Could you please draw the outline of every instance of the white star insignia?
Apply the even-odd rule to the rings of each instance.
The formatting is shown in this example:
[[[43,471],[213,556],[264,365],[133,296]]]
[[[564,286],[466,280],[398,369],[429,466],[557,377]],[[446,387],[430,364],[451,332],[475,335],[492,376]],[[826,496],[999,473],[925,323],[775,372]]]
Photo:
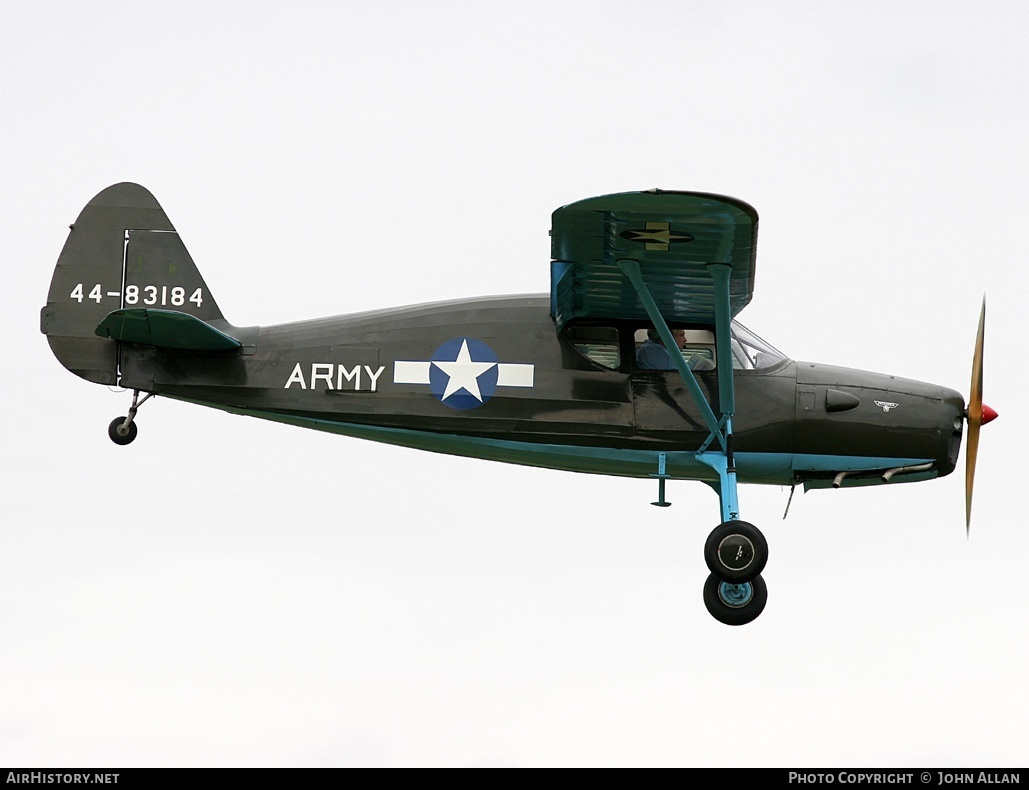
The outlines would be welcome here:
[[[464,339],[456,360],[452,361],[441,361],[433,360],[432,363],[450,377],[441,400],[445,400],[462,389],[466,391],[479,401],[483,401],[478,384],[478,377],[496,365],[496,362],[478,362],[472,361],[468,348],[467,339]]]

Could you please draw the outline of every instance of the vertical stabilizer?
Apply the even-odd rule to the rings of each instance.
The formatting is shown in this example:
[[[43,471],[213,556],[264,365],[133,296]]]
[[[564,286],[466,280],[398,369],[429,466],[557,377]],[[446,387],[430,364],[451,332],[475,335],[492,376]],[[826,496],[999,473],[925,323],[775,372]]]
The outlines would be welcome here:
[[[119,342],[96,334],[97,327],[113,311],[125,308],[153,308],[187,313],[206,322],[222,320],[222,314],[165,212],[148,190],[134,183],[120,183],[103,190],[87,204],[73,225],[54,272],[46,304],[41,313],[41,330],[46,336],[55,355],[66,368],[89,381],[106,384],[117,384]]]

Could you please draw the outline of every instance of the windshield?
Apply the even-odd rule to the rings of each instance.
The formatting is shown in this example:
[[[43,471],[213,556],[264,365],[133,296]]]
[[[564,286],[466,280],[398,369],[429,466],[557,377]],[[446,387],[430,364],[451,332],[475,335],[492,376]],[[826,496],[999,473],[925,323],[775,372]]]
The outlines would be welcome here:
[[[743,370],[759,370],[774,367],[787,360],[786,356],[735,320],[731,324],[732,342],[733,368]]]

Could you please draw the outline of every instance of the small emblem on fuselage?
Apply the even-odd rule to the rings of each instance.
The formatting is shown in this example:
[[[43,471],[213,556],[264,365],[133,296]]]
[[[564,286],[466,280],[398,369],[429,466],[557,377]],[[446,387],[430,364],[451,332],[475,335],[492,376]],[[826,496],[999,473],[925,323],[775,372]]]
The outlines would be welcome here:
[[[646,251],[667,251],[670,244],[688,242],[693,241],[695,237],[691,234],[671,231],[669,223],[648,221],[643,229],[632,229],[622,232],[619,236],[629,241],[644,243]]]
[[[894,408],[895,408],[900,404],[893,402],[889,402],[876,400],[874,403],[881,408],[886,413],[890,412]]]
[[[462,337],[448,340],[436,350],[429,361],[399,360],[394,363],[394,384],[428,384],[433,395],[443,404],[456,410],[467,410],[483,405],[492,397],[498,387],[534,387],[534,364],[500,363],[496,354],[487,344],[475,338]]]

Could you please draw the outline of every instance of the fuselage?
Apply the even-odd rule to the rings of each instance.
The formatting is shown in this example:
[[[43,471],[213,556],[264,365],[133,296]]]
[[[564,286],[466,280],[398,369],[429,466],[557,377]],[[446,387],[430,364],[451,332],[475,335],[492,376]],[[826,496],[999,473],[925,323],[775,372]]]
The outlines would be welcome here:
[[[546,296],[529,295],[476,299],[401,308],[250,329],[226,327],[245,344],[242,353],[170,353],[157,348],[124,345],[120,362],[121,385],[230,411],[383,442],[448,453],[574,471],[644,477],[654,473],[663,454],[669,476],[714,481],[718,476],[696,457],[710,433],[679,372],[640,369],[635,360],[638,327],[617,321],[557,335]],[[876,484],[892,469],[892,483],[947,475],[954,467],[960,441],[964,403],[961,395],[950,389],[891,376],[776,357],[770,363],[742,364],[734,372],[733,452],[740,482],[787,484],[803,481],[808,487]],[[702,390],[717,412],[720,370],[695,373]],[[591,331],[604,342],[582,341]]]

